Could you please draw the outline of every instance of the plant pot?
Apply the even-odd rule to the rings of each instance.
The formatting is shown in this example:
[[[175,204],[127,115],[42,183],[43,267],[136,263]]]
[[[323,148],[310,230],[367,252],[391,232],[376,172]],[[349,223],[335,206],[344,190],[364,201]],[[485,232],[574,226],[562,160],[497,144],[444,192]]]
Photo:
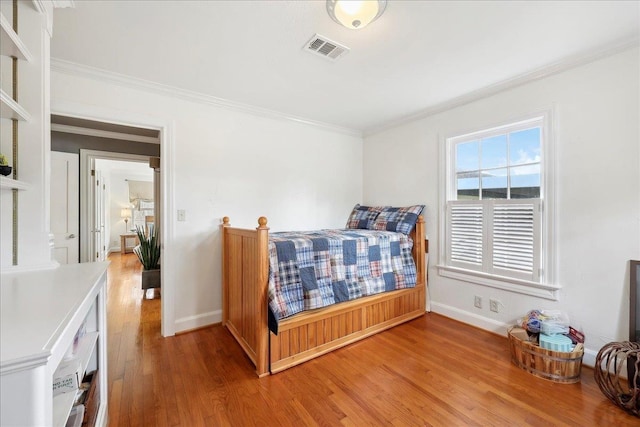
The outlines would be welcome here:
[[[10,175],[12,171],[12,167],[7,165],[0,165],[0,175],[6,176]]]
[[[152,288],[161,288],[161,278],[160,269],[156,269],[152,270],[142,270],[142,289],[144,290]]]

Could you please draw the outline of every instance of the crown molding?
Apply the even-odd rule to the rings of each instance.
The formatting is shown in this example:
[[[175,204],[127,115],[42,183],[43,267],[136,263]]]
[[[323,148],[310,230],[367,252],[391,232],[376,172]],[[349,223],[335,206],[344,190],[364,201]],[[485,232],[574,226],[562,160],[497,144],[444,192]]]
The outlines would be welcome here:
[[[381,125],[366,129],[362,132],[364,137],[370,136],[410,122],[426,118],[433,115],[486,98],[531,82],[545,78],[616,54],[639,46],[640,40],[638,36],[634,36],[582,53],[571,56],[551,64],[503,81],[485,87],[480,89],[422,110],[416,113],[393,120]]]
[[[219,107],[263,117],[289,121],[352,136],[363,137],[360,130],[343,127],[288,114],[264,108],[249,105],[205,94],[126,75],[56,58],[51,58],[51,71],[79,77],[88,78],[106,83],[173,97],[193,102]]]
[[[159,137],[151,137],[110,131],[87,128],[77,126],[65,125],[55,123],[51,123],[51,131],[54,132],[68,133],[105,138],[122,140],[146,143],[159,144],[160,142]]]

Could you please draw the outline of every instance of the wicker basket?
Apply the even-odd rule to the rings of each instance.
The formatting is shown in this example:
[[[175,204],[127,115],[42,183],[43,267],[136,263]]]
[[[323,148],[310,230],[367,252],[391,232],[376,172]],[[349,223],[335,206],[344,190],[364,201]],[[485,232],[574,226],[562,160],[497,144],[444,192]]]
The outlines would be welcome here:
[[[583,352],[582,346],[573,352],[560,352],[548,350],[540,347],[528,341],[528,336],[526,331],[521,328],[514,327],[509,329],[508,334],[511,357],[513,363],[517,366],[539,377],[559,383],[576,383],[580,381]]]

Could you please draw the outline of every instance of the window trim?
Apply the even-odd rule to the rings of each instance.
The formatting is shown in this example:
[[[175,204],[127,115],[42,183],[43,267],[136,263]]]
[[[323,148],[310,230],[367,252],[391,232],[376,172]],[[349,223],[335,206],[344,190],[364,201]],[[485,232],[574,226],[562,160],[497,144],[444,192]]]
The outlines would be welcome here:
[[[440,197],[438,271],[441,276],[481,285],[551,300],[558,300],[560,287],[556,282],[557,261],[556,256],[557,238],[556,228],[557,220],[555,208],[556,204],[555,178],[556,158],[554,138],[555,132],[555,106],[547,109],[509,119],[501,120],[499,124],[484,126],[474,126],[475,130],[455,132],[440,136],[440,168],[439,179]],[[503,133],[507,128],[513,131],[515,126],[530,127],[531,122],[541,121],[540,199],[543,209],[541,215],[542,222],[540,243],[542,248],[540,262],[542,270],[540,282],[535,282],[466,269],[446,264],[447,242],[447,202],[454,195],[455,187],[450,176],[453,169],[454,171],[452,144],[464,138],[474,137],[480,138]]]

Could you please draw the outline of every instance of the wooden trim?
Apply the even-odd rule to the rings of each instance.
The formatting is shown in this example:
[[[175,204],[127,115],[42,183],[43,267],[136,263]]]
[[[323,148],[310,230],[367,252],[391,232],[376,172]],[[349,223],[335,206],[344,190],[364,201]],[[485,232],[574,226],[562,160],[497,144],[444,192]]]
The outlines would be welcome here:
[[[397,298],[399,293],[400,296],[413,293],[415,289],[421,289],[425,286],[421,284],[413,288],[399,290],[377,294],[344,303],[337,304],[326,307],[299,313],[292,317],[280,321],[278,331],[282,331],[298,327],[303,324],[308,324],[327,317],[339,315],[353,311],[354,306],[366,305],[383,302],[390,299]],[[353,304],[357,302],[365,302],[360,304]]]
[[[257,375],[261,377],[270,373],[278,372],[402,323],[423,315],[426,309],[426,294],[425,223],[424,218],[420,216],[410,236],[414,243],[412,253],[416,263],[417,283],[415,287],[366,297],[320,309],[302,313],[280,322],[278,335],[271,334],[268,328],[268,290],[269,256],[267,219],[260,216],[256,230],[235,228],[230,226],[229,217],[224,217],[221,225],[222,239],[222,277],[223,311],[222,322],[255,365]]]
[[[302,313],[280,323],[278,336],[271,333],[271,351],[270,356],[272,373],[278,372],[380,332],[421,316],[425,314],[425,286],[421,284],[413,288],[386,293],[339,304],[330,308],[341,306],[339,310],[328,310],[320,309],[309,316]]]
[[[258,295],[258,297],[256,301],[258,305],[255,309],[257,314],[256,325],[256,366],[258,375],[263,376],[269,372],[268,361],[269,350],[268,346],[269,340],[268,317],[268,294],[269,260],[268,235],[267,219],[261,216],[258,220],[259,226],[257,227],[258,263],[257,282],[255,285]]]
[[[424,217],[420,215],[413,230],[410,235],[413,241],[412,255],[416,264],[417,276],[417,284],[426,284],[426,280],[425,235],[426,234]]]
[[[637,316],[636,310],[638,286],[637,279],[637,269],[640,268],[640,261],[636,260],[630,260],[630,267],[629,271],[630,277],[630,300],[629,323],[629,341],[633,342],[638,340],[637,331],[640,330],[640,324],[636,324]]]
[[[228,320],[229,313],[228,290],[225,285],[229,283],[228,275],[229,267],[229,261],[226,252],[229,244],[227,243],[228,235],[228,230],[230,226],[229,217],[225,216],[221,225],[222,241],[223,241],[222,248],[222,314],[222,325],[225,326]]]

